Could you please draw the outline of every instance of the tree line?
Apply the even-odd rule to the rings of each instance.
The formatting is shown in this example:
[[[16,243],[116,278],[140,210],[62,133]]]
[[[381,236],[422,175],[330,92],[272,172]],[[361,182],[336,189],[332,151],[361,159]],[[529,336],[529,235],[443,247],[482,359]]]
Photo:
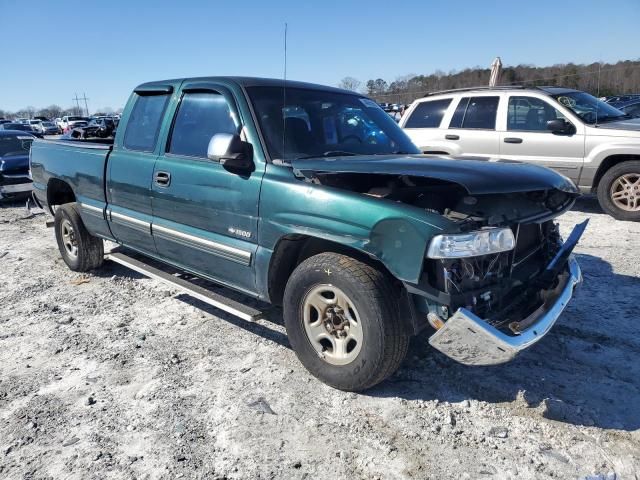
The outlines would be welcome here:
[[[560,64],[544,67],[538,67],[531,65],[504,66],[498,85],[551,86],[562,86],[585,91],[597,96],[603,96],[630,93],[640,93],[640,60],[627,60],[614,63],[569,64]],[[399,103],[408,103],[428,93],[444,90],[489,85],[490,68],[475,67],[447,73],[439,71],[426,75],[418,75],[414,74],[402,76],[391,82],[381,78],[373,79],[363,82],[353,77],[346,77],[341,80],[339,87],[364,93],[380,102]]]
[[[52,119],[59,118],[63,116],[82,116],[86,113],[84,108],[76,106],[64,109],[57,105],[53,104],[45,108],[37,108],[30,106],[24,108],[13,112],[0,108],[0,118],[12,119],[21,118],[32,118],[36,116],[43,116]],[[107,114],[120,113],[120,111],[116,111],[112,108],[106,107],[99,110],[100,113]]]

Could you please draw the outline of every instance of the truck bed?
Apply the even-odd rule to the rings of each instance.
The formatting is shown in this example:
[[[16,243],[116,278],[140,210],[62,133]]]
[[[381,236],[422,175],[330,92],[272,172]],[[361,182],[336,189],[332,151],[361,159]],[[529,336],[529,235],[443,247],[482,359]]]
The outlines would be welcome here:
[[[45,207],[50,203],[47,197],[47,185],[57,179],[65,182],[71,187],[77,201],[100,208],[106,203],[105,196],[105,171],[108,157],[113,145],[100,142],[76,140],[39,140],[33,142],[30,155],[31,172],[33,180],[33,191],[38,201]]]

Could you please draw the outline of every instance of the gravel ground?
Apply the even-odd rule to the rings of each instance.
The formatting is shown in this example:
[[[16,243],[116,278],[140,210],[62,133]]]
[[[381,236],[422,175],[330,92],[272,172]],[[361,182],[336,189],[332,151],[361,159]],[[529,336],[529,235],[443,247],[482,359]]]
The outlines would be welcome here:
[[[640,224],[618,222],[601,213],[589,198],[560,219],[565,236],[572,225],[589,216],[592,220],[577,251],[586,281],[552,332],[511,364],[487,368],[464,368],[428,347],[426,334],[415,339],[401,370],[383,384],[363,394],[348,394],[329,388],[308,375],[288,346],[279,310],[272,310],[267,320],[247,324],[112,263],[89,275],[74,274],[63,264],[43,215],[29,216],[21,205],[0,206],[0,479],[58,479],[183,478],[240,479],[285,478],[416,479],[433,478],[638,479],[640,475],[640,318],[637,310],[640,297]]]

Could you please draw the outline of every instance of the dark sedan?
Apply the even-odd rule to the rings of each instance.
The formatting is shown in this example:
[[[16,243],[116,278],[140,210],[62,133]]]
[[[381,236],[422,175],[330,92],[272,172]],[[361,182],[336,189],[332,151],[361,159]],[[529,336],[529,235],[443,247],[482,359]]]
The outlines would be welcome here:
[[[0,199],[28,195],[32,190],[32,181],[29,174],[29,151],[32,143],[35,138],[33,135],[17,130],[3,130],[0,130]]]
[[[0,126],[3,130],[10,130],[26,132],[40,138],[44,137],[42,133],[36,129],[33,125],[20,123],[5,123]]]
[[[640,97],[634,101],[631,101],[616,107],[617,108],[628,115],[635,118],[640,117]]]

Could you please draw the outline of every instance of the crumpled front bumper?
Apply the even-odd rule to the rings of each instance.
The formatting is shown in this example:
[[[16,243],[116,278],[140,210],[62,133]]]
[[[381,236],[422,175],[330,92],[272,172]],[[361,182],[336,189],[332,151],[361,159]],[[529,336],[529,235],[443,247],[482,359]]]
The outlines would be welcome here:
[[[517,335],[511,336],[498,330],[465,308],[460,308],[455,313],[436,333],[429,338],[430,345],[454,360],[466,365],[493,365],[505,363],[511,360],[521,351],[529,347],[540,340],[552,327],[572,297],[574,288],[582,282],[582,275],[578,263],[574,257],[570,255],[566,267],[568,275],[564,276],[564,282],[559,285],[545,303],[528,317],[519,323],[529,326]]]

